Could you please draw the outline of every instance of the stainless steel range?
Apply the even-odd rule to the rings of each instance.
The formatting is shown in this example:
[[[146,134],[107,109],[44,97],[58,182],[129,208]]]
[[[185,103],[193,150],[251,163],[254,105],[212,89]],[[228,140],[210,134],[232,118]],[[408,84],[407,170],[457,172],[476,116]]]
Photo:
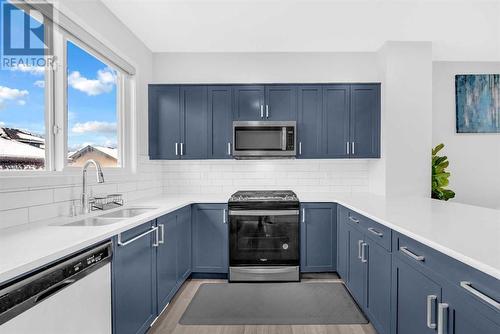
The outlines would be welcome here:
[[[229,281],[299,281],[299,201],[295,193],[291,191],[239,191],[232,195],[229,201],[229,254],[230,258]]]

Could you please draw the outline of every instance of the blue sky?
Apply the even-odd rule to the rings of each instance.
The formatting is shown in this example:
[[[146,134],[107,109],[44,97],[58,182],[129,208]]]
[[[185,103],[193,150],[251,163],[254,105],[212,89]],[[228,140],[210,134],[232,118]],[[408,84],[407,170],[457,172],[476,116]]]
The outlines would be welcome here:
[[[68,102],[68,150],[74,150],[87,144],[116,147],[117,140],[116,125],[116,72],[100,61],[71,42],[67,43]],[[43,84],[45,76],[42,68],[30,67],[20,67],[20,68],[0,70],[0,126],[24,129],[41,135],[45,134],[44,105],[44,89]],[[18,28],[23,20],[17,20],[11,34],[14,43],[22,40],[23,29]]]

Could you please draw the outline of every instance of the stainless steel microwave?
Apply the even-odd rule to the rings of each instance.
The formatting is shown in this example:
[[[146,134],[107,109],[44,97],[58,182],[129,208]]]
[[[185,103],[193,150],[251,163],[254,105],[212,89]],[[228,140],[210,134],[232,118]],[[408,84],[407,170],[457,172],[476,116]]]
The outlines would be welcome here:
[[[296,156],[296,121],[233,121],[233,156],[240,159],[275,158],[291,158]]]

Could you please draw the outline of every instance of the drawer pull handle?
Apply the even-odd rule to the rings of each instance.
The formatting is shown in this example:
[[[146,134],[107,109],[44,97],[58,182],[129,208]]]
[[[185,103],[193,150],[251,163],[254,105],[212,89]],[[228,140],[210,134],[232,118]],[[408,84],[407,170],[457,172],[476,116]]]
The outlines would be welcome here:
[[[439,303],[438,306],[438,328],[437,333],[440,334],[445,334],[445,329],[447,330],[448,325],[447,322],[448,309],[449,305],[445,303]]]
[[[383,233],[378,231],[371,227],[367,229],[369,230],[367,231],[369,231],[375,235],[379,237],[382,237],[383,235]]]
[[[400,250],[405,254],[413,259],[417,261],[419,261],[423,262],[425,259],[425,257],[420,255],[414,254],[413,252],[409,251],[407,247],[400,247]]]
[[[427,298],[427,327],[431,329],[436,329],[436,323],[433,323],[432,320],[432,312],[433,302],[434,304],[437,300],[437,296],[435,295],[428,295]]]
[[[349,220],[350,220],[355,223],[359,223],[359,220],[351,216],[349,216]]]
[[[460,286],[475,296],[492,306],[498,310],[500,310],[500,303],[495,300],[472,287],[472,283],[468,281],[460,281]]]

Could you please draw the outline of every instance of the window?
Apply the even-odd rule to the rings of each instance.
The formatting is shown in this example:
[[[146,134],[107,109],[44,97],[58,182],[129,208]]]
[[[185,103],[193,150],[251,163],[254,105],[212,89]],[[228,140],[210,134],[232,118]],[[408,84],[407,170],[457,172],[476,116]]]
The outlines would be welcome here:
[[[90,158],[99,161],[103,167],[114,167],[119,166],[118,137],[117,88],[116,84],[118,72],[69,40],[66,44],[67,64],[67,128],[68,166],[81,166]]]
[[[45,169],[46,154],[45,149],[46,127],[45,88],[45,67],[16,62],[9,66],[3,66],[0,70],[0,170],[41,170]],[[44,24],[2,0],[2,12],[11,10],[9,29],[6,33],[10,36],[12,47],[21,49],[24,45],[24,25],[26,20],[32,29],[38,28],[43,33],[38,36],[33,35],[29,37],[31,47],[43,47],[43,37]]]

